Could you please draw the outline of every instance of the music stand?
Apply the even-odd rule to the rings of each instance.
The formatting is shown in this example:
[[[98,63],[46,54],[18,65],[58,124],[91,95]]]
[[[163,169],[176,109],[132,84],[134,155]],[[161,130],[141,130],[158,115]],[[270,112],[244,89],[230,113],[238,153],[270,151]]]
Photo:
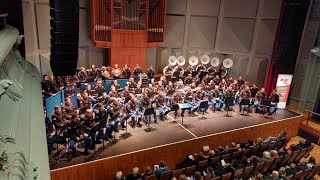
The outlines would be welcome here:
[[[208,106],[208,101],[202,101],[199,106],[200,111],[203,110],[202,115],[200,118],[197,119],[206,119],[208,118],[204,117],[205,110]]]
[[[185,111],[192,108],[192,106],[187,103],[183,103],[185,104],[179,104],[180,109],[183,111],[184,110]],[[182,126],[183,124],[183,115],[182,117]]]
[[[232,116],[228,114],[229,110],[228,106],[229,107],[232,103],[233,104],[235,98],[233,97],[226,97],[225,100],[225,104],[227,108],[227,115],[226,113],[225,117],[230,117]]]
[[[148,127],[151,133],[151,115],[154,114],[154,108],[152,107],[153,108],[149,108],[145,109],[144,114],[145,118],[147,116],[149,116],[149,123],[148,126],[150,127]]]
[[[126,121],[126,129],[125,136],[127,139],[127,135],[131,133],[129,133],[127,131],[128,123],[127,125],[128,121],[127,121],[131,116],[128,114],[127,113],[125,117],[124,117],[122,121]]]
[[[266,107],[271,107],[271,101],[269,100],[261,100],[260,105],[264,106],[262,108],[262,112],[264,113],[262,113],[264,118],[268,118],[265,116],[266,111]]]
[[[174,112],[179,110],[179,105],[177,104],[173,104],[170,109],[172,110],[170,111],[174,111]],[[176,115],[175,113],[174,120],[175,122],[176,120]]]
[[[245,115],[244,111],[245,113],[245,108],[247,108],[250,104],[250,99],[242,99],[240,102],[241,107],[243,104],[244,106],[244,108],[242,110],[242,114],[240,115]],[[248,113],[247,111],[247,115],[250,115]]]

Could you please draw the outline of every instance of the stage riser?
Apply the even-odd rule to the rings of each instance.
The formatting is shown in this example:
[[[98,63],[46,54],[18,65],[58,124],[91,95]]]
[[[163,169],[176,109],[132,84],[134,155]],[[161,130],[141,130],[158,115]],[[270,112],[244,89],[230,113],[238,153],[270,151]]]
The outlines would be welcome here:
[[[130,174],[135,166],[139,167],[142,173],[144,169],[148,165],[152,167],[161,160],[164,160],[170,168],[175,168],[176,164],[181,163],[186,156],[201,151],[202,147],[208,144],[212,150],[220,145],[229,145],[230,147],[231,142],[245,142],[249,139],[255,140],[259,137],[264,138],[271,136],[276,136],[285,129],[290,137],[297,136],[299,132],[300,125],[303,120],[302,116],[297,117],[294,117],[272,123],[250,127],[232,131],[226,132],[186,141],[149,149],[127,154],[92,162],[59,169],[51,171],[51,177],[55,180],[71,180],[80,178],[84,180],[87,179],[93,180],[108,179],[113,179],[117,171],[122,170],[124,174]],[[130,141],[130,138],[126,140]]]

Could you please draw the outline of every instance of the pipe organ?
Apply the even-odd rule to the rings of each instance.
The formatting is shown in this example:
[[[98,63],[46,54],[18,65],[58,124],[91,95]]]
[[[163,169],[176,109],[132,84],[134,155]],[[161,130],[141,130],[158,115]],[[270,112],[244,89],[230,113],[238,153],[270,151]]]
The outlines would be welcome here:
[[[113,66],[117,64],[121,67],[128,63],[132,69],[137,63],[145,70],[146,58],[146,48],[151,47],[157,47],[159,42],[163,42],[164,38],[166,7],[166,0],[90,0],[90,15],[91,22],[90,24],[91,38],[95,46],[102,48],[108,48],[108,59],[109,65]]]

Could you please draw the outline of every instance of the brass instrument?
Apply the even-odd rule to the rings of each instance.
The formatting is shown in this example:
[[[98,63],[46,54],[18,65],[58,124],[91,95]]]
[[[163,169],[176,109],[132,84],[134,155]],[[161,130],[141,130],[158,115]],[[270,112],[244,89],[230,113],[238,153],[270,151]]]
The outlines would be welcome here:
[[[103,77],[108,78],[110,78],[111,75],[109,70],[107,69],[105,70],[101,73]]]

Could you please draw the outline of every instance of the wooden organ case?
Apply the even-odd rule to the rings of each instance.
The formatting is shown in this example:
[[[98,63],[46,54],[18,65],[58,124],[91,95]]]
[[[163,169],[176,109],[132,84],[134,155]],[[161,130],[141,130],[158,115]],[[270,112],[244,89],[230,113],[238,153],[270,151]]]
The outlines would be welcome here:
[[[142,68],[144,70],[146,70],[146,48],[151,47],[157,47],[159,42],[163,42],[164,38],[166,7],[166,0],[90,0],[90,11],[91,25],[90,23],[91,39],[96,47],[104,48],[108,48],[108,65],[114,66],[116,63],[122,68],[127,63],[132,70],[138,63]]]

